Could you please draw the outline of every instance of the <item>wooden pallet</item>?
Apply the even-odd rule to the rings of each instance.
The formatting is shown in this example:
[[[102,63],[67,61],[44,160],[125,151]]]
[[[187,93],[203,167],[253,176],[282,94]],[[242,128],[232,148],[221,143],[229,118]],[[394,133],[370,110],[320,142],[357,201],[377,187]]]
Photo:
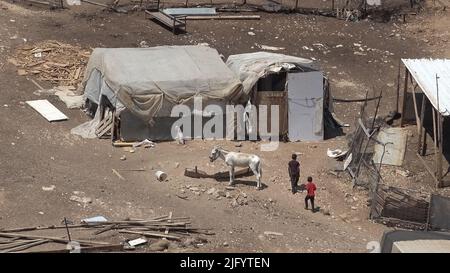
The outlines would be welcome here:
[[[112,131],[113,125],[113,117],[114,113],[110,113],[112,114],[106,116],[105,118],[101,120],[96,129],[95,134],[100,138],[106,136],[109,131],[109,133]],[[107,135],[109,136],[109,134]]]

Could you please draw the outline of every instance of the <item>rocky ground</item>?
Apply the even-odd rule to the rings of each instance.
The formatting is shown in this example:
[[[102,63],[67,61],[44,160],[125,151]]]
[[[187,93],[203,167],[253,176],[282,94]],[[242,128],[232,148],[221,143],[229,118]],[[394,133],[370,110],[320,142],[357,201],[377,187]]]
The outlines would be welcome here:
[[[104,11],[97,7],[85,6],[53,11],[0,1],[0,164],[0,227],[9,227],[59,224],[64,217],[76,221],[91,216],[102,215],[110,219],[153,217],[171,212],[180,216],[190,216],[195,226],[212,228],[216,235],[206,237],[209,242],[196,247],[173,245],[166,251],[275,252],[365,252],[367,242],[380,239],[387,227],[368,221],[367,192],[363,189],[353,188],[346,174],[336,177],[328,172],[338,164],[326,156],[327,149],[345,148],[346,140],[343,136],[316,143],[282,143],[276,152],[260,152],[259,143],[243,142],[242,147],[236,147],[234,142],[190,141],[183,147],[174,142],[159,143],[153,148],[139,148],[132,153],[126,148],[114,148],[108,140],[85,140],[70,134],[70,129],[87,120],[85,113],[76,109],[68,109],[55,97],[47,98],[70,118],[66,122],[49,123],[26,105],[23,101],[42,98],[34,94],[36,87],[30,80],[34,76],[18,76],[16,67],[6,61],[19,46],[46,40],[55,40],[85,48],[106,47],[128,47],[208,43],[226,57],[232,54],[259,51],[259,45],[284,47],[278,52],[314,59],[330,79],[333,96],[340,98],[363,98],[367,91],[372,95],[384,90],[381,113],[386,114],[395,107],[396,76],[400,57],[450,57],[448,12],[430,8],[415,16],[409,16],[406,25],[400,19],[384,23],[367,20],[351,22],[313,15],[257,13],[263,18],[257,21],[188,21],[188,33],[174,36],[171,32],[146,19],[141,11],[124,14]],[[222,161],[209,163],[208,154],[215,143],[232,150],[255,153],[262,156],[265,190],[255,191],[254,177],[241,178],[234,189],[227,188],[227,182],[184,177],[184,169],[196,166],[209,173],[227,170]],[[293,151],[299,153],[302,166],[301,183],[311,174],[318,186],[316,202],[322,212],[314,213],[303,209],[304,192],[293,196],[289,190],[287,163]],[[426,191],[431,185],[431,179],[420,164],[408,155],[404,168],[414,173],[414,177],[404,177],[391,167],[382,168],[388,180],[403,186],[416,185]],[[360,107],[360,103],[335,103],[335,112],[345,122],[352,125],[344,131],[351,132]],[[158,182],[154,174],[158,169],[168,173],[168,181]],[[125,181],[112,172],[113,168],[119,170]],[[125,171],[142,167],[147,171]],[[47,82],[39,82],[45,88],[52,86]],[[105,233],[105,237],[116,235]],[[30,250],[47,248],[42,246]]]

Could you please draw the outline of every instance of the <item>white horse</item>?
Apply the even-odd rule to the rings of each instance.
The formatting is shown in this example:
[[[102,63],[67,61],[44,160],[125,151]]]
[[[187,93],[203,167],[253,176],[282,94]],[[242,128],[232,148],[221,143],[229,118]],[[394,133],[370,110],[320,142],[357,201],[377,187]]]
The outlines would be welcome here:
[[[209,157],[211,162],[215,161],[219,157],[224,160],[229,167],[230,173],[230,181],[229,185],[232,186],[234,183],[234,172],[236,166],[241,167],[249,167],[255,175],[257,180],[257,189],[261,189],[261,178],[262,174],[261,165],[261,159],[257,155],[241,153],[228,151],[220,147],[215,146],[212,150]]]

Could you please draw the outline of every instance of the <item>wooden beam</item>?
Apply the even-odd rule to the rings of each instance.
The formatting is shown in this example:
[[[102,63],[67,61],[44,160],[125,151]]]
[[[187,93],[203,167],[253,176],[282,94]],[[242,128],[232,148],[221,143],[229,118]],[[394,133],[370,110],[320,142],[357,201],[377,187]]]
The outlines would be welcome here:
[[[400,89],[400,85],[401,69],[401,59],[399,59],[398,68],[397,82],[396,97],[396,110],[397,114],[399,110],[399,103]]]
[[[420,120],[420,118],[419,116],[417,104],[416,95],[415,88],[416,90],[417,85],[413,87],[413,101],[415,114],[416,120],[416,125],[418,133],[419,135],[421,126]]]
[[[258,15],[210,15],[206,16],[186,16],[186,20],[260,20],[260,16]]]
[[[437,181],[437,179],[434,173],[434,170],[433,172],[430,166],[428,166],[428,165],[425,161],[420,154],[416,153],[416,154],[425,168],[430,174],[436,183]]]
[[[403,97],[402,110],[400,123],[400,127],[402,127],[404,124],[404,116],[406,108],[406,100],[408,85],[409,72],[407,68],[405,66],[405,76],[403,92]]]
[[[420,124],[421,124],[419,133],[418,142],[418,153],[423,156],[424,156],[426,152],[426,141],[427,135],[426,137],[426,132],[424,124],[424,119],[426,108],[427,103],[426,102],[427,98],[423,92],[420,119]]]
[[[437,187],[439,188],[443,186],[442,180],[443,180],[442,168],[443,154],[443,121],[444,119],[439,112],[437,113],[438,117],[438,145],[439,149],[437,163],[437,178],[438,182]]]

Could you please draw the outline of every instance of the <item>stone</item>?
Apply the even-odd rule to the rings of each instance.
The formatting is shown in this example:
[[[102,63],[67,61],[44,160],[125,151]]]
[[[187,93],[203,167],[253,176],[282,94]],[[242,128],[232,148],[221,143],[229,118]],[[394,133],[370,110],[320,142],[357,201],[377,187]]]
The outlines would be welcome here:
[[[226,192],[225,197],[228,198],[232,198],[233,197],[231,193],[230,192]]]
[[[229,243],[227,242],[223,242],[222,246],[223,245],[225,247],[229,246]]]
[[[86,205],[90,203],[92,203],[92,199],[88,197],[81,197],[74,195],[73,195],[70,197],[70,201],[72,201],[80,203],[84,205]]]
[[[226,193],[225,192],[221,190],[218,190],[214,193],[217,193],[215,194],[221,197],[226,197]]]
[[[348,221],[348,215],[345,213],[341,214],[338,216],[344,221]]]
[[[53,185],[46,187],[47,186],[43,186],[42,189],[44,191],[52,191],[57,187],[54,185]]]
[[[180,165],[180,163],[178,162],[175,163],[175,168],[178,168]]]
[[[151,245],[150,244],[149,250],[154,251],[163,251],[169,248],[170,244],[171,243],[167,240],[163,239],[156,242]]]
[[[126,156],[124,155],[123,154],[120,158],[120,160],[124,161],[125,159],[126,161]]]
[[[321,210],[322,214],[327,215],[331,215],[330,212],[330,210],[325,208],[323,210],[321,207],[320,212]]]
[[[216,189],[214,188],[210,188],[209,191],[208,189],[206,193],[209,195],[213,194],[214,192],[215,194]]]

